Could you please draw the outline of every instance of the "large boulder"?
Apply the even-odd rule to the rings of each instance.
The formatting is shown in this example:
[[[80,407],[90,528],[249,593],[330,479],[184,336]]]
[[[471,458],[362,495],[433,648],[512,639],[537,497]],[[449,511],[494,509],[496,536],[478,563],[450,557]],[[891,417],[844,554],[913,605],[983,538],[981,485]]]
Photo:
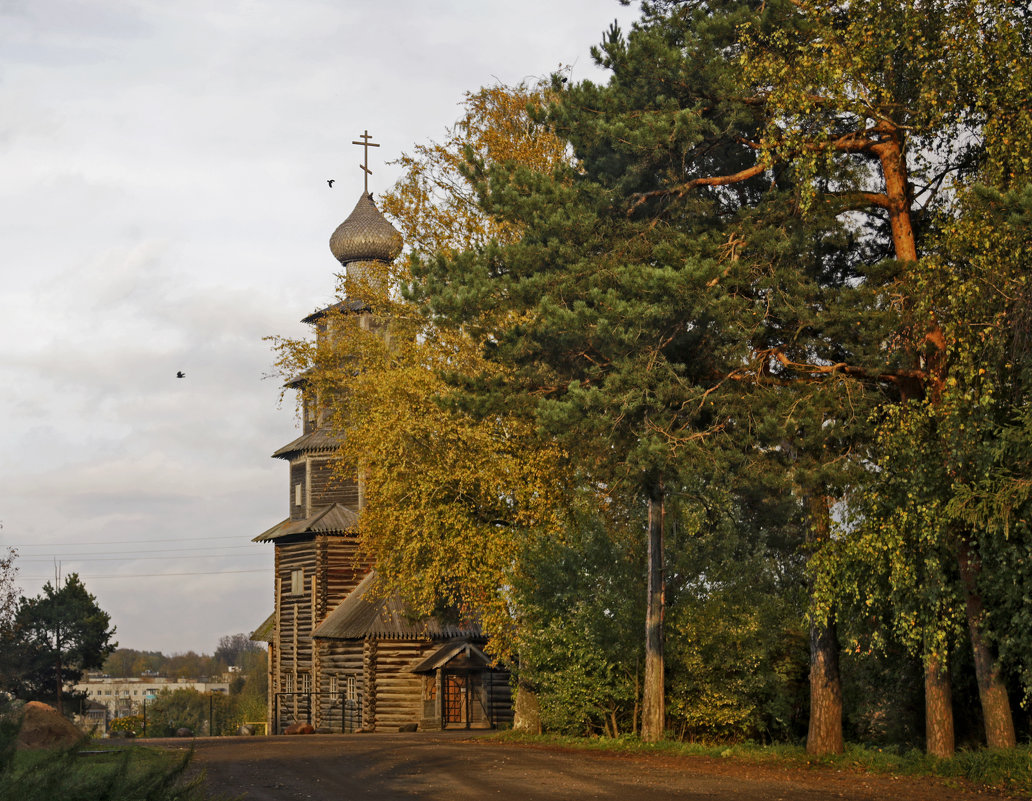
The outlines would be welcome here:
[[[293,735],[314,734],[315,730],[314,727],[306,723],[297,723],[287,727],[284,731],[284,735]]]
[[[17,744],[18,749],[61,749],[74,747],[87,737],[82,731],[50,705],[34,701],[26,703],[22,711],[21,724]]]

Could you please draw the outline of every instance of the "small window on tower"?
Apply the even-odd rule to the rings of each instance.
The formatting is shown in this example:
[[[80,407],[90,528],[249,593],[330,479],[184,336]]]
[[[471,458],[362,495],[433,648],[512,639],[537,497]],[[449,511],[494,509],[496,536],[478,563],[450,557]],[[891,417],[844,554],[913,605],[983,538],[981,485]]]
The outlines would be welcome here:
[[[302,594],[304,591],[304,573],[303,569],[292,570],[291,577],[291,594]]]
[[[302,484],[298,482],[295,486],[295,506],[301,506],[303,501],[302,492]]]

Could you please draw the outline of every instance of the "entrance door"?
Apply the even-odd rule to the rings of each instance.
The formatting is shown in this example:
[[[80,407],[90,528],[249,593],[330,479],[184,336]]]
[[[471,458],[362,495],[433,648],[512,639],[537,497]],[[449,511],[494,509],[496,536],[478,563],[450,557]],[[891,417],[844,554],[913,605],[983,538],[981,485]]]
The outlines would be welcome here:
[[[466,678],[464,674],[444,674],[443,679],[443,721],[444,725],[453,724],[466,724],[467,697]]]

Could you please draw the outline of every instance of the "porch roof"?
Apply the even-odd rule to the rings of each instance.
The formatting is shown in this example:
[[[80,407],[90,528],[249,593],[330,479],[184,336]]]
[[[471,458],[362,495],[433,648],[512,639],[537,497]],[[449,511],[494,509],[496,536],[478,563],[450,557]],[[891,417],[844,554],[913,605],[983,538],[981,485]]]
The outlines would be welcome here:
[[[463,639],[448,643],[413,667],[409,668],[409,672],[416,673],[431,673],[438,669],[445,667],[456,660],[462,660],[462,669],[479,668],[488,668],[492,666],[492,660],[479,648],[471,642]]]

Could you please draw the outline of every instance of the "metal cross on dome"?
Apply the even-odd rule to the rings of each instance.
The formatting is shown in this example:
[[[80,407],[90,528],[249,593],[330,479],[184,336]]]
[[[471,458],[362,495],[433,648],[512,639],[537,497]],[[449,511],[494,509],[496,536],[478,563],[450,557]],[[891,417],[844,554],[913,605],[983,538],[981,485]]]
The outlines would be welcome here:
[[[363,141],[351,141],[355,145],[363,146],[364,150],[364,164],[359,165],[365,174],[364,177],[364,188],[365,194],[368,194],[368,177],[373,173],[368,167],[368,147],[379,147],[379,144],[370,142],[371,137],[366,129],[360,137]]]

